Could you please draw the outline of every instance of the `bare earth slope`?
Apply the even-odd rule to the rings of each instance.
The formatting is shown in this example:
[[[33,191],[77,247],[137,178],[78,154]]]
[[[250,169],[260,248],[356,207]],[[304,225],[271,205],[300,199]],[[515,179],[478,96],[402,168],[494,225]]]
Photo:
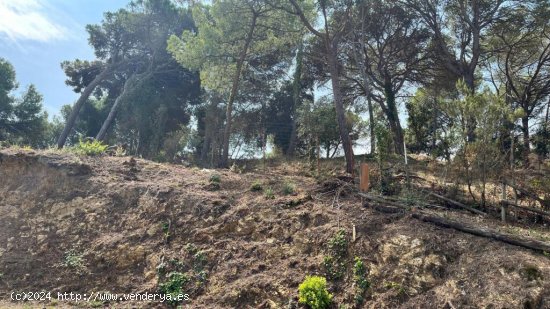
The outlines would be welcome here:
[[[354,256],[361,258],[368,266],[370,287],[363,308],[550,308],[550,258],[540,253],[431,225],[400,214],[388,215],[364,208],[355,196],[343,196],[336,204],[330,195],[319,194],[319,186],[313,178],[279,174],[239,174],[224,170],[203,170],[122,157],[81,157],[66,153],[13,150],[0,150],[0,301],[0,307],[23,307],[23,302],[9,302],[12,291],[144,293],[156,293],[174,272],[185,274],[184,290],[191,298],[182,305],[191,308],[297,308],[297,288],[306,275],[324,275],[323,259],[327,252],[327,242],[340,229],[345,229],[349,241],[344,278],[328,283],[335,300],[334,309],[343,304],[352,309],[355,292],[352,270]],[[107,306],[121,308],[133,306],[147,308],[169,306],[158,302],[77,302],[53,301],[41,304],[56,307]],[[449,211],[441,214],[477,224],[496,227],[498,223],[460,212]],[[254,182],[260,182],[264,190],[271,188],[276,198],[268,199],[265,193],[250,190]],[[284,183],[296,185],[296,193],[284,195]],[[350,237],[353,224],[358,232],[354,243]],[[537,232],[543,238],[550,234]]]

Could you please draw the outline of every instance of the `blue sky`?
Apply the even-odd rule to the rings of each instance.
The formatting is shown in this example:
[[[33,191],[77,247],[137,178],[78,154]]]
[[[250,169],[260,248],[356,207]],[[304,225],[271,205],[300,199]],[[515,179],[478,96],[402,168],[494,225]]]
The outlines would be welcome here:
[[[7,59],[15,68],[20,87],[18,93],[31,84],[35,84],[39,92],[44,95],[44,106],[50,116],[58,114],[61,106],[65,104],[71,104],[79,97],[65,83],[65,76],[59,65],[64,60],[82,59],[90,60],[94,58],[92,48],[88,45],[85,25],[98,23],[102,21],[104,11],[113,11],[126,6],[129,0],[0,0],[0,57]]]

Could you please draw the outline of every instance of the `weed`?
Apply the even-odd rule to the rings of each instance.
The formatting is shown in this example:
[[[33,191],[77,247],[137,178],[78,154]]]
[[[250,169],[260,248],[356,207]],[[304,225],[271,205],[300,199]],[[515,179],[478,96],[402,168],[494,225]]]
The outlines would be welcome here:
[[[345,272],[345,266],[342,262],[330,255],[328,255],[323,257],[323,264],[327,277],[334,280],[337,280],[342,278]]]
[[[265,191],[265,195],[266,199],[274,199],[275,197],[274,192],[272,188],[267,188]]]
[[[251,186],[251,191],[256,192],[264,191],[263,190],[263,186],[261,182],[257,181],[255,181]]]
[[[170,239],[170,228],[171,224],[170,221],[166,221],[168,222],[163,222],[161,227],[164,235],[165,240],[167,243]]]
[[[156,268],[157,272],[157,274],[159,277],[163,277],[166,273],[167,267],[166,262],[165,264],[163,260]]]
[[[299,303],[307,305],[313,309],[321,309],[328,308],[332,300],[332,295],[328,291],[326,285],[326,280],[324,277],[316,276],[307,276],[305,280],[299,285]]]
[[[169,294],[173,297],[168,301],[173,305],[178,302],[173,299],[177,299],[179,294],[184,294],[184,290],[183,290],[185,286],[189,281],[186,275],[180,272],[172,272],[167,275],[167,281],[163,282],[164,283],[159,284],[159,289],[161,293],[165,294]]]
[[[348,243],[345,230],[342,229],[337,232],[335,236],[329,240],[328,245],[329,249],[334,256],[341,257],[345,257],[347,254]]]
[[[81,271],[85,269],[83,254],[78,253],[74,250],[69,250],[65,252],[65,253],[62,264],[63,266],[79,271]]]
[[[221,182],[221,176],[218,174],[212,174],[209,179],[209,182],[212,183],[220,184]]]
[[[286,182],[283,187],[283,193],[286,195],[290,195],[295,193],[295,185],[292,183]]]
[[[72,151],[73,151],[78,154],[92,156],[94,156],[102,154],[107,150],[108,146],[97,140],[86,140],[80,139],[78,143],[74,146],[72,147]]]
[[[388,289],[392,289],[397,291],[398,295],[404,295],[405,293],[405,288],[400,284],[396,282],[392,281],[387,281],[384,283],[384,287]]]
[[[194,255],[196,253],[197,253],[198,248],[197,250],[197,248],[194,244],[190,243],[188,243],[187,245],[186,243],[185,249],[189,254]]]
[[[356,286],[355,299],[355,303],[359,306],[363,304],[364,300],[364,295],[370,286],[370,284],[366,277],[367,273],[366,267],[363,262],[359,257],[355,257],[354,261],[355,261],[353,270],[355,286]]]
[[[195,253],[193,257],[193,267],[196,273],[202,271],[207,262],[206,256],[203,251],[199,251]]]
[[[326,273],[328,277],[334,280],[341,279],[344,275],[346,271],[346,266],[345,261],[347,256],[348,244],[347,238],[345,230],[339,230],[328,242],[328,255],[324,257],[323,264]]]
[[[539,270],[537,266],[533,265],[527,265],[523,267],[522,272],[525,277],[528,281],[535,281],[541,279],[543,279],[543,277]]]

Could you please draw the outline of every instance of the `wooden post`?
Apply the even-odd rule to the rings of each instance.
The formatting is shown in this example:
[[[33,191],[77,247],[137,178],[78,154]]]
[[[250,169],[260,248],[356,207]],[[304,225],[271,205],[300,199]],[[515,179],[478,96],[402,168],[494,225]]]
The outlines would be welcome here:
[[[356,238],[356,228],[354,223],[352,226],[352,242],[355,242]]]
[[[369,189],[369,168],[367,163],[361,163],[360,176],[360,191],[363,192],[367,192]]]

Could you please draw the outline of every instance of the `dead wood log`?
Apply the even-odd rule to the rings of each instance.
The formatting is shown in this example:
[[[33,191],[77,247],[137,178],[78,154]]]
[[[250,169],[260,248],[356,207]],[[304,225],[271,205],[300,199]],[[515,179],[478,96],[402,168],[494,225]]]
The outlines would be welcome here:
[[[486,213],[481,211],[465,205],[461,203],[448,198],[441,195],[437,194],[433,192],[428,192],[428,194],[434,197],[438,198],[447,202],[451,204],[467,210],[474,213],[485,216],[487,215]]]
[[[404,214],[406,211],[404,209],[396,207],[383,206],[381,205],[374,204],[370,205],[371,208],[379,212],[385,213],[396,214]]]
[[[526,196],[533,199],[537,201],[545,208],[550,208],[550,201],[541,198],[535,193],[528,190],[529,189],[522,188],[516,185],[509,182],[505,179],[502,179],[501,182],[509,186],[518,191],[519,191]]]
[[[507,206],[510,206],[523,210],[538,213],[536,214],[544,215],[550,217],[550,212],[545,211],[540,209],[535,208],[526,206],[522,206],[514,203],[514,202],[507,200],[502,200],[501,203]]]
[[[513,245],[544,252],[550,252],[550,243],[540,241],[523,237],[513,236],[513,235],[501,233],[490,229],[473,227],[462,223],[436,216],[432,216],[419,213],[413,213],[411,217],[425,222],[429,222],[441,227],[450,228],[467,233],[478,236],[489,238]]]

